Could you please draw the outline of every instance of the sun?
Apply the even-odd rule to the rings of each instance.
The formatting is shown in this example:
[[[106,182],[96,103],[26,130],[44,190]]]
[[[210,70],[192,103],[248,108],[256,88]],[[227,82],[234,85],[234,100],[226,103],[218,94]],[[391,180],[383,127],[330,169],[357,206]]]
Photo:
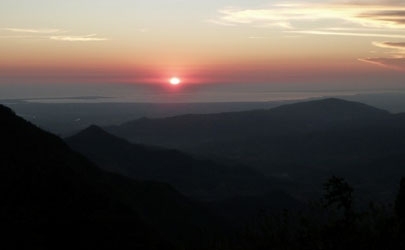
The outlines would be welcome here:
[[[181,83],[181,79],[177,77],[172,77],[171,79],[170,77],[169,83],[172,85],[179,85]]]

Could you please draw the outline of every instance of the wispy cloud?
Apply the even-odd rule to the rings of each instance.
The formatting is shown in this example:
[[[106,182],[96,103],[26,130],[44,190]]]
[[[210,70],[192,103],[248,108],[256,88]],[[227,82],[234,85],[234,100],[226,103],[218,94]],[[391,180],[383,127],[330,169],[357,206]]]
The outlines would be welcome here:
[[[403,52],[405,52],[405,42],[373,42],[373,45],[377,47],[383,48],[394,49]]]
[[[81,35],[82,36],[76,35],[72,35],[66,34],[69,32],[59,29],[39,29],[17,28],[4,28],[0,30],[1,30],[13,33],[25,34],[23,35],[4,35],[0,36],[0,38],[19,39],[17,38],[32,39],[46,39],[55,41],[76,42],[90,42],[105,41],[109,39],[103,37],[98,37],[97,34]]]
[[[89,42],[100,41],[104,41],[108,40],[107,38],[97,37],[97,34],[89,34],[91,35],[79,36],[51,36],[50,39],[53,40],[57,41],[76,42]]]
[[[16,28],[3,28],[3,30],[10,31],[10,32],[23,33],[40,34],[50,34],[63,32],[62,30],[56,29],[34,29]]]
[[[3,39],[32,39],[32,36],[22,35],[0,35],[0,38]]]
[[[393,34],[373,33],[352,32],[335,31],[319,30],[295,30],[291,31],[284,31],[287,33],[307,34],[318,35],[324,35],[345,36],[364,37],[368,37],[393,38],[404,38],[405,40],[405,33],[404,35],[398,34]]]
[[[303,26],[318,27],[314,31],[324,28],[344,29],[353,26],[360,27],[365,30],[372,29],[381,29],[400,30],[405,28],[405,5],[400,3],[383,5],[379,4],[365,4],[361,3],[348,3],[334,4],[328,3],[324,4],[310,3],[297,3],[279,4],[273,5],[267,8],[253,9],[248,9],[226,8],[218,11],[219,16],[215,19],[211,19],[210,22],[223,25],[249,25],[265,27],[278,27],[286,29],[294,29],[301,30]],[[338,32],[331,34],[335,36]]]
[[[358,15],[359,18],[369,19],[374,20],[378,22],[383,22],[387,24],[397,25],[400,26],[404,26],[405,24],[405,9],[401,8],[399,10],[393,9],[386,9],[370,11],[367,11]]]
[[[386,41],[384,42],[373,42],[372,44],[377,47],[380,48],[385,49],[389,49],[388,55],[389,53],[390,55],[391,56],[383,57],[374,57],[359,59],[361,61],[374,64],[399,70],[404,70],[405,72],[405,42],[392,42]]]
[[[389,58],[379,57],[370,57],[372,58],[367,58],[359,59],[359,61],[361,61],[374,64],[380,66],[394,69],[398,70],[405,71],[405,58],[403,57],[394,58],[396,57]]]
[[[222,25],[265,27],[281,29],[283,33],[308,35],[341,36],[395,39],[405,39],[405,2],[398,0],[343,0],[339,2],[337,1],[326,3],[291,3],[275,4],[265,8],[248,9],[240,8],[226,8],[219,10],[217,17],[210,22]],[[405,43],[401,42],[373,42],[374,46],[385,49],[390,49],[389,56],[362,58],[358,60],[386,67],[398,69],[405,69]]]

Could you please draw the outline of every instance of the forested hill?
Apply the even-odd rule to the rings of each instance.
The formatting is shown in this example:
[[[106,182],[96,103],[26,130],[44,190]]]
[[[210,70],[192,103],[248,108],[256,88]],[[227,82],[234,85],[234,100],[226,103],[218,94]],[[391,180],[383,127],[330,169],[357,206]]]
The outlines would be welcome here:
[[[173,245],[181,245],[185,243],[184,239],[191,242],[198,237],[202,237],[201,230],[214,225],[215,218],[207,213],[195,203],[191,202],[168,185],[154,182],[139,182],[105,172],[71,149],[59,138],[41,130],[17,116],[8,108],[0,106],[1,137],[0,178],[0,193],[2,200],[0,207],[0,219],[2,223],[4,245],[7,239],[22,248],[45,249],[70,249],[74,248],[105,249],[173,249]]]

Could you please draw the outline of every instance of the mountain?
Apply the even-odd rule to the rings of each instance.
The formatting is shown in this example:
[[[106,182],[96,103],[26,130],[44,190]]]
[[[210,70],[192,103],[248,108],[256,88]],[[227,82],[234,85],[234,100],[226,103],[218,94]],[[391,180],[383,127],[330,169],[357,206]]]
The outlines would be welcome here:
[[[198,115],[186,115],[157,119],[151,119],[143,118],[117,126],[108,127],[107,131],[134,142],[173,147],[177,148],[182,147],[191,147],[196,144],[199,145],[245,138],[255,136],[287,135],[292,132],[297,133],[309,132],[327,126],[337,126],[337,124],[343,124],[352,125],[369,121],[385,119],[391,115],[388,112],[362,104],[353,102],[345,101],[333,98],[323,100],[284,105],[273,109]]]
[[[371,106],[360,103],[342,100],[335,98],[330,98],[326,99],[284,105],[270,110],[269,116],[277,116],[278,118],[299,121],[311,121],[317,125],[333,125],[330,123],[336,123],[340,124],[345,123],[361,123],[365,121],[385,119],[390,115],[387,111],[375,108]]]
[[[207,115],[189,115],[158,119],[140,119],[119,126],[107,127],[107,131],[132,142],[169,147],[187,151],[195,154],[212,155],[236,160],[243,159],[256,159],[243,161],[249,165],[268,165],[276,163],[289,163],[298,157],[293,154],[306,149],[308,154],[315,153],[318,149],[320,143],[323,148],[323,143],[319,141],[329,136],[332,137],[336,134],[348,132],[349,136],[364,128],[368,129],[372,126],[383,125],[385,121],[394,124],[390,120],[394,116],[385,111],[362,104],[331,98],[322,100],[286,105],[272,109]],[[345,147],[344,143],[335,145]],[[269,157],[275,160],[273,162],[269,161]]]
[[[95,97],[63,97],[54,99],[50,98],[16,99],[0,100],[0,104],[4,104],[10,107],[19,115],[25,119],[55,134],[66,136],[70,136],[84,129],[92,124],[96,124],[103,126],[114,124],[118,124],[148,115],[155,118],[173,116],[183,114],[215,113],[247,110],[276,107],[282,104],[293,102],[293,101],[250,102],[188,103],[150,103],[116,102],[88,102],[84,100],[107,100],[111,98]]]
[[[186,195],[201,200],[215,200],[243,195],[249,196],[260,195],[271,193],[276,191],[270,178],[266,178],[261,174],[254,170],[243,166],[228,166],[216,163],[212,161],[199,159],[179,151],[136,144],[132,144],[125,140],[112,135],[106,132],[99,127],[92,126],[65,140],[71,147],[84,155],[106,170],[118,173],[135,179],[160,181],[169,183]]]
[[[280,106],[273,109],[203,115],[188,115],[159,119],[140,119],[117,126],[107,127],[108,132],[136,143],[162,146],[181,150],[193,154],[222,160],[226,162],[240,163],[253,167],[269,176],[277,177],[294,184],[293,191],[297,194],[307,193],[307,187],[312,186],[318,189],[326,178],[333,174],[344,173],[352,177],[364,174],[363,170],[358,169],[354,166],[370,164],[375,159],[379,159],[394,154],[405,153],[405,121],[403,114],[395,114],[363,104],[332,98],[305,102]]]
[[[101,170],[82,156],[70,149],[60,138],[41,130],[17,116],[8,108],[0,105],[0,136],[1,140],[0,175],[0,218],[2,230],[2,244],[6,244],[6,240],[21,248],[56,249],[88,248],[93,249],[172,249],[175,244],[185,245],[185,239],[203,241],[204,238],[201,231],[217,225],[213,223],[216,219],[195,203],[184,197],[167,184],[135,181],[115,174],[111,174]]]

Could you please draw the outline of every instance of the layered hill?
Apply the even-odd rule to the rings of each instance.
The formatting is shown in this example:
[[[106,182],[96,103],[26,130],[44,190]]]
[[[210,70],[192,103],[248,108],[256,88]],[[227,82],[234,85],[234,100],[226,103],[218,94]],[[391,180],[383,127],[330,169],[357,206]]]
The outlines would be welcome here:
[[[0,105],[0,130],[1,146],[0,169],[0,194],[2,198],[0,206],[0,219],[2,223],[4,245],[8,240],[15,245],[23,248],[48,249],[70,249],[74,248],[105,249],[173,249],[173,245],[185,244],[184,239],[192,240],[202,236],[201,231],[208,228],[216,218],[212,217],[196,204],[188,200],[167,184],[135,181],[118,175],[105,172],[71,149],[58,137],[43,131],[15,115],[10,109]]]
[[[250,165],[272,168],[268,165],[282,165],[300,162],[310,162],[318,166],[324,164],[326,160],[362,156],[370,153],[390,151],[405,145],[401,139],[403,118],[399,115],[392,115],[386,111],[358,103],[331,98],[322,100],[299,103],[281,106],[274,109],[204,115],[189,115],[160,119],[140,119],[122,125],[106,128],[109,132],[133,142],[164,146],[188,151],[196,154],[213,155],[241,161]],[[373,141],[382,142],[386,143],[372,143]]]
[[[202,115],[188,115],[159,119],[141,119],[126,123],[119,126],[107,127],[107,131],[135,143],[139,143],[169,147],[195,154],[231,162],[235,162],[252,166],[270,176],[274,176],[290,182],[303,184],[295,188],[297,192],[304,189],[314,184],[313,189],[319,189],[320,183],[333,174],[340,174],[359,179],[364,173],[363,166],[370,165],[375,161],[394,155],[405,153],[405,120],[403,114],[391,114],[386,111],[363,104],[332,98],[280,106],[272,109]],[[375,179],[381,176],[375,175],[369,178]],[[384,170],[378,175],[385,175]]]
[[[279,193],[277,194],[282,195],[274,186],[271,178],[267,178],[255,170],[241,165],[229,166],[213,162],[208,160],[198,159],[180,151],[129,143],[128,141],[109,134],[97,126],[92,126],[77,134],[77,135],[64,139],[71,147],[84,155],[106,170],[118,173],[135,179],[160,181],[169,183],[186,195],[200,200],[209,201],[227,199],[237,196],[253,196]],[[275,202],[275,205],[280,207],[286,204]],[[293,204],[293,199],[290,198]]]

